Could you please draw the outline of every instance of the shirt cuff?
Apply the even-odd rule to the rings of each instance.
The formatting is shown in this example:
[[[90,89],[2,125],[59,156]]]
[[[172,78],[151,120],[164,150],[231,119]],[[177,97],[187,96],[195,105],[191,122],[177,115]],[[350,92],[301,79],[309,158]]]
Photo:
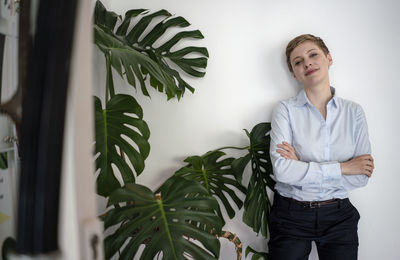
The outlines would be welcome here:
[[[325,163],[322,163],[320,164],[323,175],[323,181],[326,182],[324,181],[330,182],[340,180],[342,176],[340,164],[339,162],[329,162]]]

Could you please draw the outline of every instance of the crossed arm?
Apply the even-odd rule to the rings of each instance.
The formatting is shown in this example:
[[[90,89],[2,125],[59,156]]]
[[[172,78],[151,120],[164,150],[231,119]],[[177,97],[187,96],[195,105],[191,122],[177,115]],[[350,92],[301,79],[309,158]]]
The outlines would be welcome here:
[[[370,153],[370,144],[368,138],[367,126],[364,114],[361,107],[357,107],[355,120],[354,153],[354,157],[346,161],[335,161],[335,160],[323,162],[312,161],[304,162],[300,160],[292,144],[293,140],[292,123],[290,119],[289,112],[287,105],[281,102],[274,110],[271,122],[272,129],[270,134],[271,138],[270,151],[271,160],[274,168],[274,173],[277,181],[286,184],[300,186],[306,189],[326,188],[351,190],[360,187],[365,186],[372,174],[374,167],[374,161]],[[293,115],[294,118],[299,115]]]
[[[341,171],[343,175],[356,175],[363,174],[371,178],[374,168],[374,160],[372,156],[368,154],[364,154],[356,157],[345,162],[340,162]],[[280,144],[277,144],[276,152],[280,154],[283,158],[287,159],[291,159],[299,161],[298,157],[297,157],[295,149],[288,143],[284,141]]]

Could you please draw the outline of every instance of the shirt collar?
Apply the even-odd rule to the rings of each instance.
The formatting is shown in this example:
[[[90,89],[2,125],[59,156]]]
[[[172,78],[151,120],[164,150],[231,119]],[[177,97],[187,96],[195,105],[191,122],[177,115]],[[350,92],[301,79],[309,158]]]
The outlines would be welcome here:
[[[309,104],[311,104],[306,94],[304,89],[302,89],[298,94],[296,97],[295,101],[295,105],[299,106],[303,106],[308,103]],[[335,93],[336,91],[334,87],[330,87],[333,97],[328,103],[328,105],[331,101],[333,105],[336,109],[338,106],[337,97]]]

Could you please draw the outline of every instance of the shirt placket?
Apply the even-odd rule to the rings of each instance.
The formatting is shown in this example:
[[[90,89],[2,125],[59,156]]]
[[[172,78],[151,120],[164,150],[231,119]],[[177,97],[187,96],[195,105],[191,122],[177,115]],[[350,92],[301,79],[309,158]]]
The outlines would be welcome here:
[[[326,119],[324,119],[322,115],[315,106],[311,105],[312,108],[316,114],[320,121],[321,126],[321,134],[322,140],[321,140],[323,147],[323,156],[324,162],[329,162],[330,160],[330,153],[331,155],[330,148],[330,134],[331,136],[330,129],[330,122],[331,118],[330,114],[331,100],[327,105],[326,109],[327,109]],[[320,192],[323,193],[324,191],[324,185],[320,185]]]
[[[327,109],[326,119],[324,119],[322,115],[315,106],[314,106],[310,104],[310,105],[319,119],[321,126],[321,132],[323,148],[324,153],[323,156],[325,162],[328,162],[330,159],[330,110],[330,106],[331,102],[330,101],[327,105],[326,109]]]
[[[332,103],[328,103],[326,110],[327,109],[326,119],[323,124],[324,134],[324,158],[325,162],[331,161],[330,160],[330,135],[331,137],[330,128],[330,114],[331,116],[330,109],[330,104]]]
[[[331,153],[331,141],[330,143],[331,135],[331,130],[330,132],[331,126],[330,128],[331,122],[331,103],[330,101],[327,105],[326,110],[326,120],[324,120],[323,125],[323,129],[324,135],[323,133],[324,141],[323,139],[324,145],[324,160],[325,162],[329,162],[330,161]],[[321,192],[326,192],[326,187],[323,186],[325,185],[322,185],[321,190]]]

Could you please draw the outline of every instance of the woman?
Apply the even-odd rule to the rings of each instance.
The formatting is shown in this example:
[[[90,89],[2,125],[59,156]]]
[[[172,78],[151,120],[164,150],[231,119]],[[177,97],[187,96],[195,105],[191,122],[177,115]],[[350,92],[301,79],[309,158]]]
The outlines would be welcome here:
[[[273,111],[270,152],[276,182],[276,191],[270,217],[270,236],[269,249],[272,260],[308,259],[311,248],[311,242],[315,240],[320,260],[332,259],[336,260],[357,259],[358,243],[357,225],[360,217],[357,210],[348,200],[348,191],[366,185],[374,169],[374,164],[371,152],[365,116],[360,105],[336,96],[334,88],[330,86],[328,69],[332,64],[332,58],[326,45],[320,38],[307,34],[298,36],[289,42],[286,50],[287,64],[292,75],[304,86],[297,96],[280,102]]]

